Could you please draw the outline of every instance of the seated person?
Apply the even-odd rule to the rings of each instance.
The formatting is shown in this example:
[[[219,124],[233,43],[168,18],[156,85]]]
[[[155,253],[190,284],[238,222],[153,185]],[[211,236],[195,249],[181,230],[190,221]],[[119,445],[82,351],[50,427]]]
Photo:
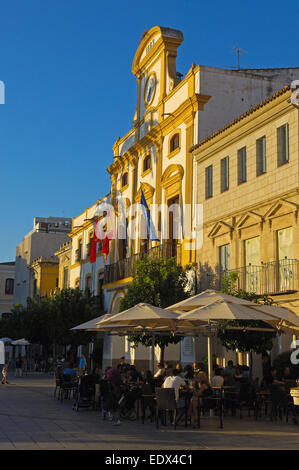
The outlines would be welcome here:
[[[137,371],[135,365],[131,365],[130,367],[130,371],[131,379],[133,382],[140,382],[142,381],[142,377],[139,371]]]
[[[184,371],[184,379],[187,381],[192,381],[193,377],[194,379],[195,371],[194,373],[193,369],[191,365],[186,365]]]
[[[156,381],[151,371],[149,370],[147,370],[145,374],[144,383],[145,384],[150,386],[153,393],[155,393]]]
[[[121,372],[126,369],[131,365],[127,363],[124,356],[122,356],[120,360],[120,362],[117,366],[117,367],[119,370]]]
[[[170,375],[172,373],[173,367],[169,362],[165,362],[164,369],[165,367],[165,375],[166,377]]]
[[[233,375],[224,372],[223,379],[223,386],[227,386],[235,388],[236,386],[236,382],[233,376]]]
[[[284,385],[284,382],[278,378],[277,373],[277,369],[275,367],[271,367],[270,372],[270,376],[268,381],[268,385]]]
[[[291,371],[290,367],[286,366],[284,369],[281,379],[281,380],[285,382],[288,381],[293,381],[295,382],[292,374]]]
[[[154,378],[157,378],[165,375],[165,369],[163,363],[158,363],[157,366],[158,369],[154,376]]]
[[[74,364],[72,363],[70,363],[69,367],[65,368],[63,371],[63,375],[70,375],[73,379],[77,378],[77,374],[78,375],[75,369],[74,368]]]
[[[170,375],[164,380],[162,387],[165,388],[174,388],[175,390],[175,396],[177,403],[179,399],[179,390],[180,388],[187,389],[187,387],[186,383],[182,377],[180,375],[181,371],[178,369],[172,369],[169,371]]]
[[[188,411],[188,415],[190,418],[193,417],[193,425],[196,426],[198,425],[198,408],[199,402],[202,407],[202,400],[206,392],[210,389],[208,381],[204,373],[197,376],[199,377],[195,376],[192,380],[192,396],[190,402]]]
[[[228,375],[233,377],[235,374],[235,368],[233,364],[233,361],[231,360],[229,360],[226,367],[224,369],[224,374]]]
[[[219,368],[218,367],[215,371],[215,374],[213,378],[212,379],[211,383],[212,387],[222,387],[224,382],[224,380],[222,374],[222,370]]]
[[[180,389],[186,390],[189,388],[188,387],[184,379],[180,376],[182,370],[178,369],[170,369],[169,372],[170,375],[166,377],[166,378],[162,386],[162,388],[174,388],[175,390],[175,397],[177,409],[181,409],[180,415],[179,413],[177,417],[177,422],[181,419],[184,414],[185,410],[185,400],[181,399],[180,400],[179,393]]]

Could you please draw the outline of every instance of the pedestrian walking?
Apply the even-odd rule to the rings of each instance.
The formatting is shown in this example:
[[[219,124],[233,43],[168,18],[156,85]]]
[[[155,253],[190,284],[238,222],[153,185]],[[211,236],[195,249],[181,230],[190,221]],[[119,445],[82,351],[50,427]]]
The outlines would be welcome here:
[[[7,377],[8,367],[9,363],[7,362],[6,362],[3,367],[2,370],[2,384],[8,384],[9,382],[7,381]]]

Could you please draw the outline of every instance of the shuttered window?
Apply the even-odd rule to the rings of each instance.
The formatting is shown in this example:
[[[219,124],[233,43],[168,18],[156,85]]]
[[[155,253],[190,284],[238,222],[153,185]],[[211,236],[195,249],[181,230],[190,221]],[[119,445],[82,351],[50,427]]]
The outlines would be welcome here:
[[[238,150],[238,184],[240,184],[247,181],[247,172],[246,153],[246,147],[244,147]]]
[[[226,158],[221,159],[221,192],[223,192],[229,189],[229,157],[224,157]]]
[[[206,199],[207,199],[213,196],[213,168],[211,164],[210,166],[205,169],[205,185]]]
[[[285,124],[277,129],[277,154],[278,166],[288,163],[289,159],[289,128],[288,124]]]
[[[256,140],[256,175],[258,176],[262,174],[266,173],[267,169],[266,168],[266,137],[264,136]]]

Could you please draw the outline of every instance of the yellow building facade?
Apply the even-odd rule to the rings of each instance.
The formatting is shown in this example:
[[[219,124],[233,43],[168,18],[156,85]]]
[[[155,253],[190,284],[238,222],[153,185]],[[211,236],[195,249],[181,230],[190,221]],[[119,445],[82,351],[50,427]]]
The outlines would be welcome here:
[[[31,287],[32,286],[31,298],[35,298],[38,299],[42,297],[51,296],[55,291],[58,287],[59,281],[59,263],[57,258],[53,256],[48,259],[42,257],[38,258],[31,263],[30,267],[30,271],[32,279]]]
[[[71,255],[72,247],[71,240],[61,245],[60,249],[54,254],[58,259],[59,266],[58,285],[59,290],[65,289],[70,287],[70,269]]]
[[[295,71],[278,70],[273,74],[269,70],[237,71],[192,64],[185,75],[178,72],[176,62],[177,52],[183,40],[182,31],[156,26],[143,34],[133,60],[132,71],[137,83],[136,96],[136,108],[131,127],[125,135],[117,138],[113,146],[113,161],[108,168],[111,180],[110,194],[73,219],[69,273],[69,285],[83,290],[88,287],[96,295],[102,289],[105,312],[117,313],[123,296],[132,279],[131,274],[136,262],[146,253],[150,256],[176,257],[178,263],[183,265],[198,262],[198,240],[201,235],[201,216],[196,209],[201,207],[202,176],[197,159],[198,145],[208,136],[248,109],[281,88]],[[113,235],[110,245],[110,252],[106,261],[99,250],[96,263],[90,264],[89,259],[91,240],[98,209],[103,202],[110,204],[112,209],[108,211],[108,224],[110,215]],[[137,352],[132,350],[124,338],[113,339],[105,342],[103,366],[118,362],[120,357],[126,355],[127,359],[143,367],[148,365],[151,352],[146,348],[138,348]],[[191,363],[195,358],[194,341],[187,337],[179,347],[167,349],[171,359]],[[140,210],[142,192],[150,210],[158,241],[151,240],[146,231],[146,223]]]
[[[220,289],[222,276],[234,272],[238,274],[237,287],[260,295],[269,294],[277,304],[286,306],[299,315],[299,224],[298,220],[299,200],[299,171],[298,167],[299,147],[299,109],[291,102],[292,90],[287,86],[203,140],[192,149],[197,165],[197,202],[203,206],[203,244],[196,254],[196,260],[198,264],[200,289],[213,288]],[[291,339],[288,335],[283,335],[276,341],[273,355],[290,348]]]

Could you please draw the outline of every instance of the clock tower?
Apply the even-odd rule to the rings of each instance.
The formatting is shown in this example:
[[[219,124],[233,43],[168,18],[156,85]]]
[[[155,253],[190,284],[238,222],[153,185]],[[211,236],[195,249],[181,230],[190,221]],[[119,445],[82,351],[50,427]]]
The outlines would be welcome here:
[[[132,69],[132,73],[137,77],[137,107],[133,122],[133,126],[140,129],[139,139],[143,137],[144,133],[163,119],[163,99],[173,90],[181,79],[177,76],[176,65],[177,48],[183,42],[183,34],[177,30],[157,26],[144,33],[134,58]]]

